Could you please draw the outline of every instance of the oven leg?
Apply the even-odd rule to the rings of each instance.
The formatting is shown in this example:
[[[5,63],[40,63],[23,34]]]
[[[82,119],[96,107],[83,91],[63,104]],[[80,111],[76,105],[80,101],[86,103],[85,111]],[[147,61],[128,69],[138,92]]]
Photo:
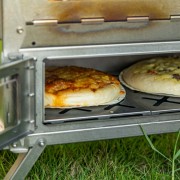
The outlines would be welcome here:
[[[26,176],[33,166],[34,164],[37,160],[45,148],[46,146],[42,141],[38,141],[32,148],[31,147],[27,153],[25,153],[19,154],[15,162],[5,177],[4,180],[11,180],[9,179],[18,180],[25,179]]]

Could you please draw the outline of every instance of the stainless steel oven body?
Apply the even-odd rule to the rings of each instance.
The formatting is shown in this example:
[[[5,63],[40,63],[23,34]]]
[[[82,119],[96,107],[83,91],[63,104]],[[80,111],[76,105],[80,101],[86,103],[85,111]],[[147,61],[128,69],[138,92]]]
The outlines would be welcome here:
[[[142,135],[141,126],[149,134],[176,132],[180,129],[180,99],[171,97],[151,95],[132,91],[126,88],[127,95],[124,101],[112,106],[105,106],[70,109],[45,109],[43,100],[44,94],[44,76],[45,66],[52,66],[74,65],[86,67],[90,67],[109,72],[117,76],[122,69],[139,60],[150,57],[157,56],[165,56],[169,55],[176,56],[180,55],[180,4],[178,0],[159,0],[158,2],[154,0],[129,0],[125,1],[121,0],[71,0],[67,1],[59,0],[1,0],[0,9],[1,29],[0,33],[3,41],[2,58],[0,65],[0,103],[1,107],[0,114],[0,119],[4,124],[5,128],[0,134],[0,147],[19,154],[18,158],[14,165],[6,176],[7,179],[19,179],[25,177],[39,156],[47,145],[71,143]]]

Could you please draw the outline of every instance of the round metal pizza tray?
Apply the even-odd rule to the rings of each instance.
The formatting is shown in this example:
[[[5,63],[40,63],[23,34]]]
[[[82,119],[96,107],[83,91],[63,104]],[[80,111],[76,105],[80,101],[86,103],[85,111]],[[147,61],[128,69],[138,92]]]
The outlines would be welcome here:
[[[107,103],[101,105],[111,105],[116,104],[120,102],[125,98],[126,94],[126,93],[125,89],[121,84],[121,90],[119,91],[124,91],[125,93],[122,95],[119,94],[119,97],[116,99]]]
[[[180,98],[180,96],[178,96],[170,94],[156,93],[152,93],[141,91],[135,88],[130,86],[124,81],[123,76],[123,70],[121,73],[120,71],[119,78],[120,83],[123,83],[121,84],[128,88],[132,90],[144,93],[154,95],[165,96],[176,97]]]

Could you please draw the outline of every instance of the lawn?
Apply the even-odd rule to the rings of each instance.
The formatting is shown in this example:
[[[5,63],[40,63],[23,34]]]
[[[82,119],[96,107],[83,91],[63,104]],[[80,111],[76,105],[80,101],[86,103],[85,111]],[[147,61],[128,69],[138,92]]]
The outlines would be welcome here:
[[[142,137],[124,138],[120,139],[99,141],[82,143],[48,146],[42,154],[29,173],[26,179],[49,180],[76,180],[74,179],[83,180],[140,180],[144,179],[155,180],[163,179],[165,180],[172,179],[171,174],[172,164],[166,159],[154,151],[152,150],[145,137],[141,136]],[[177,133],[171,133],[173,134],[151,135],[150,138],[156,148],[164,154],[170,159],[172,159],[174,149],[174,145],[176,141]],[[0,179],[3,179],[8,170],[13,163],[17,155],[5,150],[0,152]],[[180,168],[180,158],[175,160],[175,169]],[[175,179],[180,179],[180,174],[178,170],[175,174]],[[180,149],[180,142],[178,142],[177,149]]]

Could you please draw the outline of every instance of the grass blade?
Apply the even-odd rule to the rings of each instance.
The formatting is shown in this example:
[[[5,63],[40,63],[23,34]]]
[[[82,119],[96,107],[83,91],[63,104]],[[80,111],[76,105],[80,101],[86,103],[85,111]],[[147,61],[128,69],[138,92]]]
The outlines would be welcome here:
[[[178,132],[178,133],[175,144],[174,149],[173,160],[177,159],[180,155],[180,149],[176,152],[178,142],[180,135],[180,128]]]
[[[176,172],[180,170],[180,168],[179,168],[174,171]]]
[[[180,150],[177,151],[177,152],[176,154],[177,145],[179,139],[180,133],[180,128],[178,132],[178,133],[174,147],[173,157],[172,162],[172,180],[174,180],[175,174],[175,173],[177,169],[175,169],[175,161],[178,157],[180,154]]]
[[[166,159],[171,162],[173,161],[167,157],[159,151],[157,150],[148,136],[141,125],[140,126],[140,127],[145,137],[152,149]]]
[[[176,160],[180,155],[180,148],[174,156],[173,159]]]

